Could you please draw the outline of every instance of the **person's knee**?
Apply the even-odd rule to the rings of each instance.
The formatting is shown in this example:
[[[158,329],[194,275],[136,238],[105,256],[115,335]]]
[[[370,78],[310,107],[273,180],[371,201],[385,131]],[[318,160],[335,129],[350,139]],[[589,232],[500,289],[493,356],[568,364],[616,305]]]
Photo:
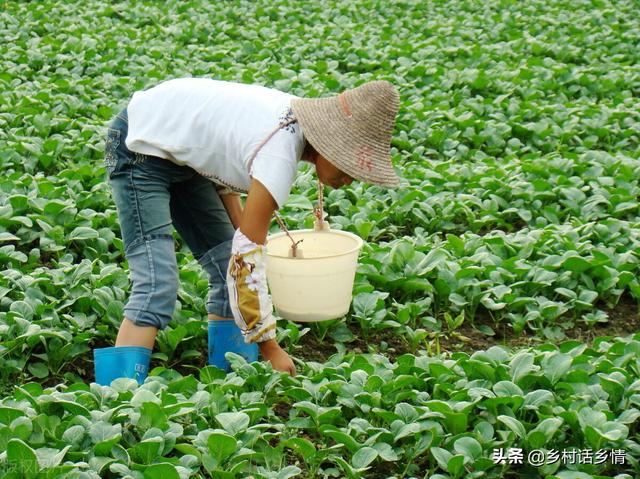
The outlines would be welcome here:
[[[165,329],[172,317],[177,299],[178,281],[178,273],[175,255],[173,237],[169,235],[147,236],[144,240],[130,248],[127,252],[132,286],[129,300],[124,310],[128,318],[137,326],[153,326],[161,330]]]

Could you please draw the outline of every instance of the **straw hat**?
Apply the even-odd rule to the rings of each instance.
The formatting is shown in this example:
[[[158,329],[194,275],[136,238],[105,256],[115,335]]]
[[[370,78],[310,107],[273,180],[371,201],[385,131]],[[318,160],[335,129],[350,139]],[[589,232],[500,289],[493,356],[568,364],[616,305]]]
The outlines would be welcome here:
[[[336,96],[325,98],[296,98],[292,100],[291,107],[306,139],[317,151],[336,167],[358,180],[383,186],[394,187],[399,185],[399,179],[393,169],[390,154],[390,142],[399,105],[399,96],[394,86],[386,81],[373,81],[352,89],[347,90]]]

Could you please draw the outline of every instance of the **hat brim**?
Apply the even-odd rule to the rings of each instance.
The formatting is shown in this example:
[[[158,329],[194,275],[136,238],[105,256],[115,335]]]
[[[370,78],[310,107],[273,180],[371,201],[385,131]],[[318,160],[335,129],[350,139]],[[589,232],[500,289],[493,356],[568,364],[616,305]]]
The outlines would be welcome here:
[[[357,116],[357,112],[351,115],[345,115],[344,109],[340,105],[337,97],[315,99],[297,98],[292,100],[291,105],[294,114],[307,141],[324,157],[337,168],[357,180],[386,187],[396,187],[400,185],[400,180],[393,168],[390,153],[390,143],[393,124],[395,113],[363,118]]]

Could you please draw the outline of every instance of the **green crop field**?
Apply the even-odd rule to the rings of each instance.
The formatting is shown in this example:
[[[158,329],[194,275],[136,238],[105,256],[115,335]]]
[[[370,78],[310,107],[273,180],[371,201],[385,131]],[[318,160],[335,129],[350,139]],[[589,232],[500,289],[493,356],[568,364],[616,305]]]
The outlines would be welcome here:
[[[0,450],[0,476],[6,478],[131,478],[135,479],[240,478],[471,478],[628,479],[640,477],[640,208],[640,5],[636,0],[264,1],[47,1],[0,1]],[[113,346],[130,287],[117,216],[102,162],[106,125],[136,91],[185,75],[261,84],[302,96],[328,96],[371,80],[384,79],[398,86],[401,102],[391,152],[403,185],[393,191],[360,183],[324,193],[331,227],[351,231],[364,239],[349,315],[342,319],[309,324],[279,321],[278,340],[296,360],[297,377],[273,371],[269,363],[232,358],[233,373],[207,366],[206,275],[176,233],[176,248],[181,282],[172,323],[159,333],[145,384],[122,378],[105,387],[94,384],[92,349]],[[311,227],[317,191],[313,169],[303,165],[281,216],[290,228]]]

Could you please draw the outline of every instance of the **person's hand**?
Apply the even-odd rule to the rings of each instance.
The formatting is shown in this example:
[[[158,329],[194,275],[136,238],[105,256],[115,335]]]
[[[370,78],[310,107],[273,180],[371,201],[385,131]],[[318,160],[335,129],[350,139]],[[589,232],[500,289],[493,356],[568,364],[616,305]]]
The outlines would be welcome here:
[[[260,352],[263,358],[269,360],[275,370],[287,372],[293,376],[296,376],[296,370],[293,362],[289,355],[281,348],[275,340],[269,340],[259,344]]]

